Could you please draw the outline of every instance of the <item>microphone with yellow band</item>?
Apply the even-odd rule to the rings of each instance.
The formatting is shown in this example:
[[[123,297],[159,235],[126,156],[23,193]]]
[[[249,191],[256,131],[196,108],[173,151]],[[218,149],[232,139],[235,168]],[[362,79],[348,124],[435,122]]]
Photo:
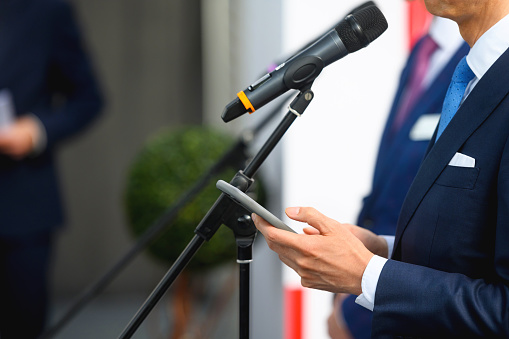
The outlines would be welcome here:
[[[263,106],[291,89],[299,90],[311,84],[321,72],[323,68],[347,55],[367,46],[384,32],[388,26],[386,19],[377,6],[370,1],[347,16],[335,27],[311,45],[286,61],[238,94],[236,99],[229,103],[225,108],[222,114],[223,121],[228,122],[248,112],[252,113]]]

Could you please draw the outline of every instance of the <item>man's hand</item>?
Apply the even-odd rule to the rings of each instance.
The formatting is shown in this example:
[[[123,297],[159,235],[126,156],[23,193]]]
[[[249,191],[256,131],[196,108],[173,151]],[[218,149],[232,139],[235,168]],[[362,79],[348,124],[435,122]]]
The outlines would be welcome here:
[[[355,225],[349,224],[341,224],[352,232],[366,247],[371,252],[379,256],[384,258],[388,258],[388,245],[386,241],[383,237],[377,235],[371,231],[361,227]],[[313,235],[321,234],[316,228],[308,227],[303,230],[306,234]]]
[[[302,286],[312,288],[329,291],[335,293],[348,293],[358,295],[362,293],[361,284],[362,276],[367,265],[373,255],[363,243],[365,241],[372,246],[371,242],[377,244],[376,249],[381,246],[378,241],[386,242],[370,232],[370,236],[362,231],[355,226],[343,224],[329,218],[312,208],[308,207],[286,208],[286,214],[292,219],[306,223],[313,228],[305,228],[305,234],[296,234],[275,228],[260,217],[253,215],[253,219],[257,228],[264,236],[270,248],[279,255],[280,260],[299,274]],[[362,237],[362,242],[358,237]]]
[[[328,318],[327,321],[328,332],[331,339],[354,339],[348,328],[343,318],[342,307],[343,300],[349,295],[345,294],[337,294],[334,299],[333,309]]]
[[[18,119],[11,125],[5,129],[0,130],[0,153],[7,155],[15,159],[22,159],[31,153],[34,147],[34,145],[40,134],[39,127],[36,121],[30,117],[22,117]]]

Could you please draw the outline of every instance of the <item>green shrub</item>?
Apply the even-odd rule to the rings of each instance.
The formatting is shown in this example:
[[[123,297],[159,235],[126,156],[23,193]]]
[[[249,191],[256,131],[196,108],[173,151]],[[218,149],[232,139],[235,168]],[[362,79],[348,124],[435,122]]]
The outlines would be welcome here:
[[[231,137],[207,127],[188,127],[175,130],[165,130],[157,134],[147,142],[135,160],[129,172],[125,194],[125,204],[130,228],[135,235],[143,234],[161,215],[166,210],[180,198],[182,194],[192,187],[196,182],[235,142]],[[193,237],[195,228],[221,193],[214,185],[219,178],[229,182],[239,168],[231,168],[211,180],[206,188],[200,192],[194,200],[181,210],[178,216],[168,227],[161,237],[150,245],[149,252],[155,257],[170,266]],[[204,244],[187,267],[191,271],[213,266],[236,258],[236,246],[233,232],[223,224],[210,241]]]

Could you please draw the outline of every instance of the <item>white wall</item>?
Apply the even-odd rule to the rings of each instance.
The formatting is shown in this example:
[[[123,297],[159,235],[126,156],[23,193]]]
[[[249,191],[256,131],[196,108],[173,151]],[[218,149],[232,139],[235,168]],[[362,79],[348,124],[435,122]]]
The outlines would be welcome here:
[[[316,96],[303,116],[296,121],[285,138],[283,145],[283,206],[313,206],[325,214],[342,222],[355,222],[360,206],[362,197],[368,193],[378,144],[405,55],[404,44],[404,23],[403,0],[386,0],[377,3],[389,22],[389,29],[368,47],[344,58],[324,69],[312,88]],[[330,28],[361,1],[314,0],[312,6],[305,0],[283,0],[283,51],[291,51]],[[304,294],[305,320],[304,329],[306,338],[327,338],[326,319],[330,311],[331,294],[307,289]],[[300,284],[300,279],[288,268],[285,272],[285,284]]]

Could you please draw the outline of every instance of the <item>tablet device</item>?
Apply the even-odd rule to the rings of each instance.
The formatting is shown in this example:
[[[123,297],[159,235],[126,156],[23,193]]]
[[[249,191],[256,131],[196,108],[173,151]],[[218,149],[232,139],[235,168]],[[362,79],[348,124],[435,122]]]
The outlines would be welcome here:
[[[282,221],[246,194],[237,188],[222,180],[220,180],[216,183],[216,187],[229,196],[233,200],[248,210],[249,212],[254,213],[261,217],[274,226],[281,229],[295,233],[296,233],[293,229],[288,226]]]

